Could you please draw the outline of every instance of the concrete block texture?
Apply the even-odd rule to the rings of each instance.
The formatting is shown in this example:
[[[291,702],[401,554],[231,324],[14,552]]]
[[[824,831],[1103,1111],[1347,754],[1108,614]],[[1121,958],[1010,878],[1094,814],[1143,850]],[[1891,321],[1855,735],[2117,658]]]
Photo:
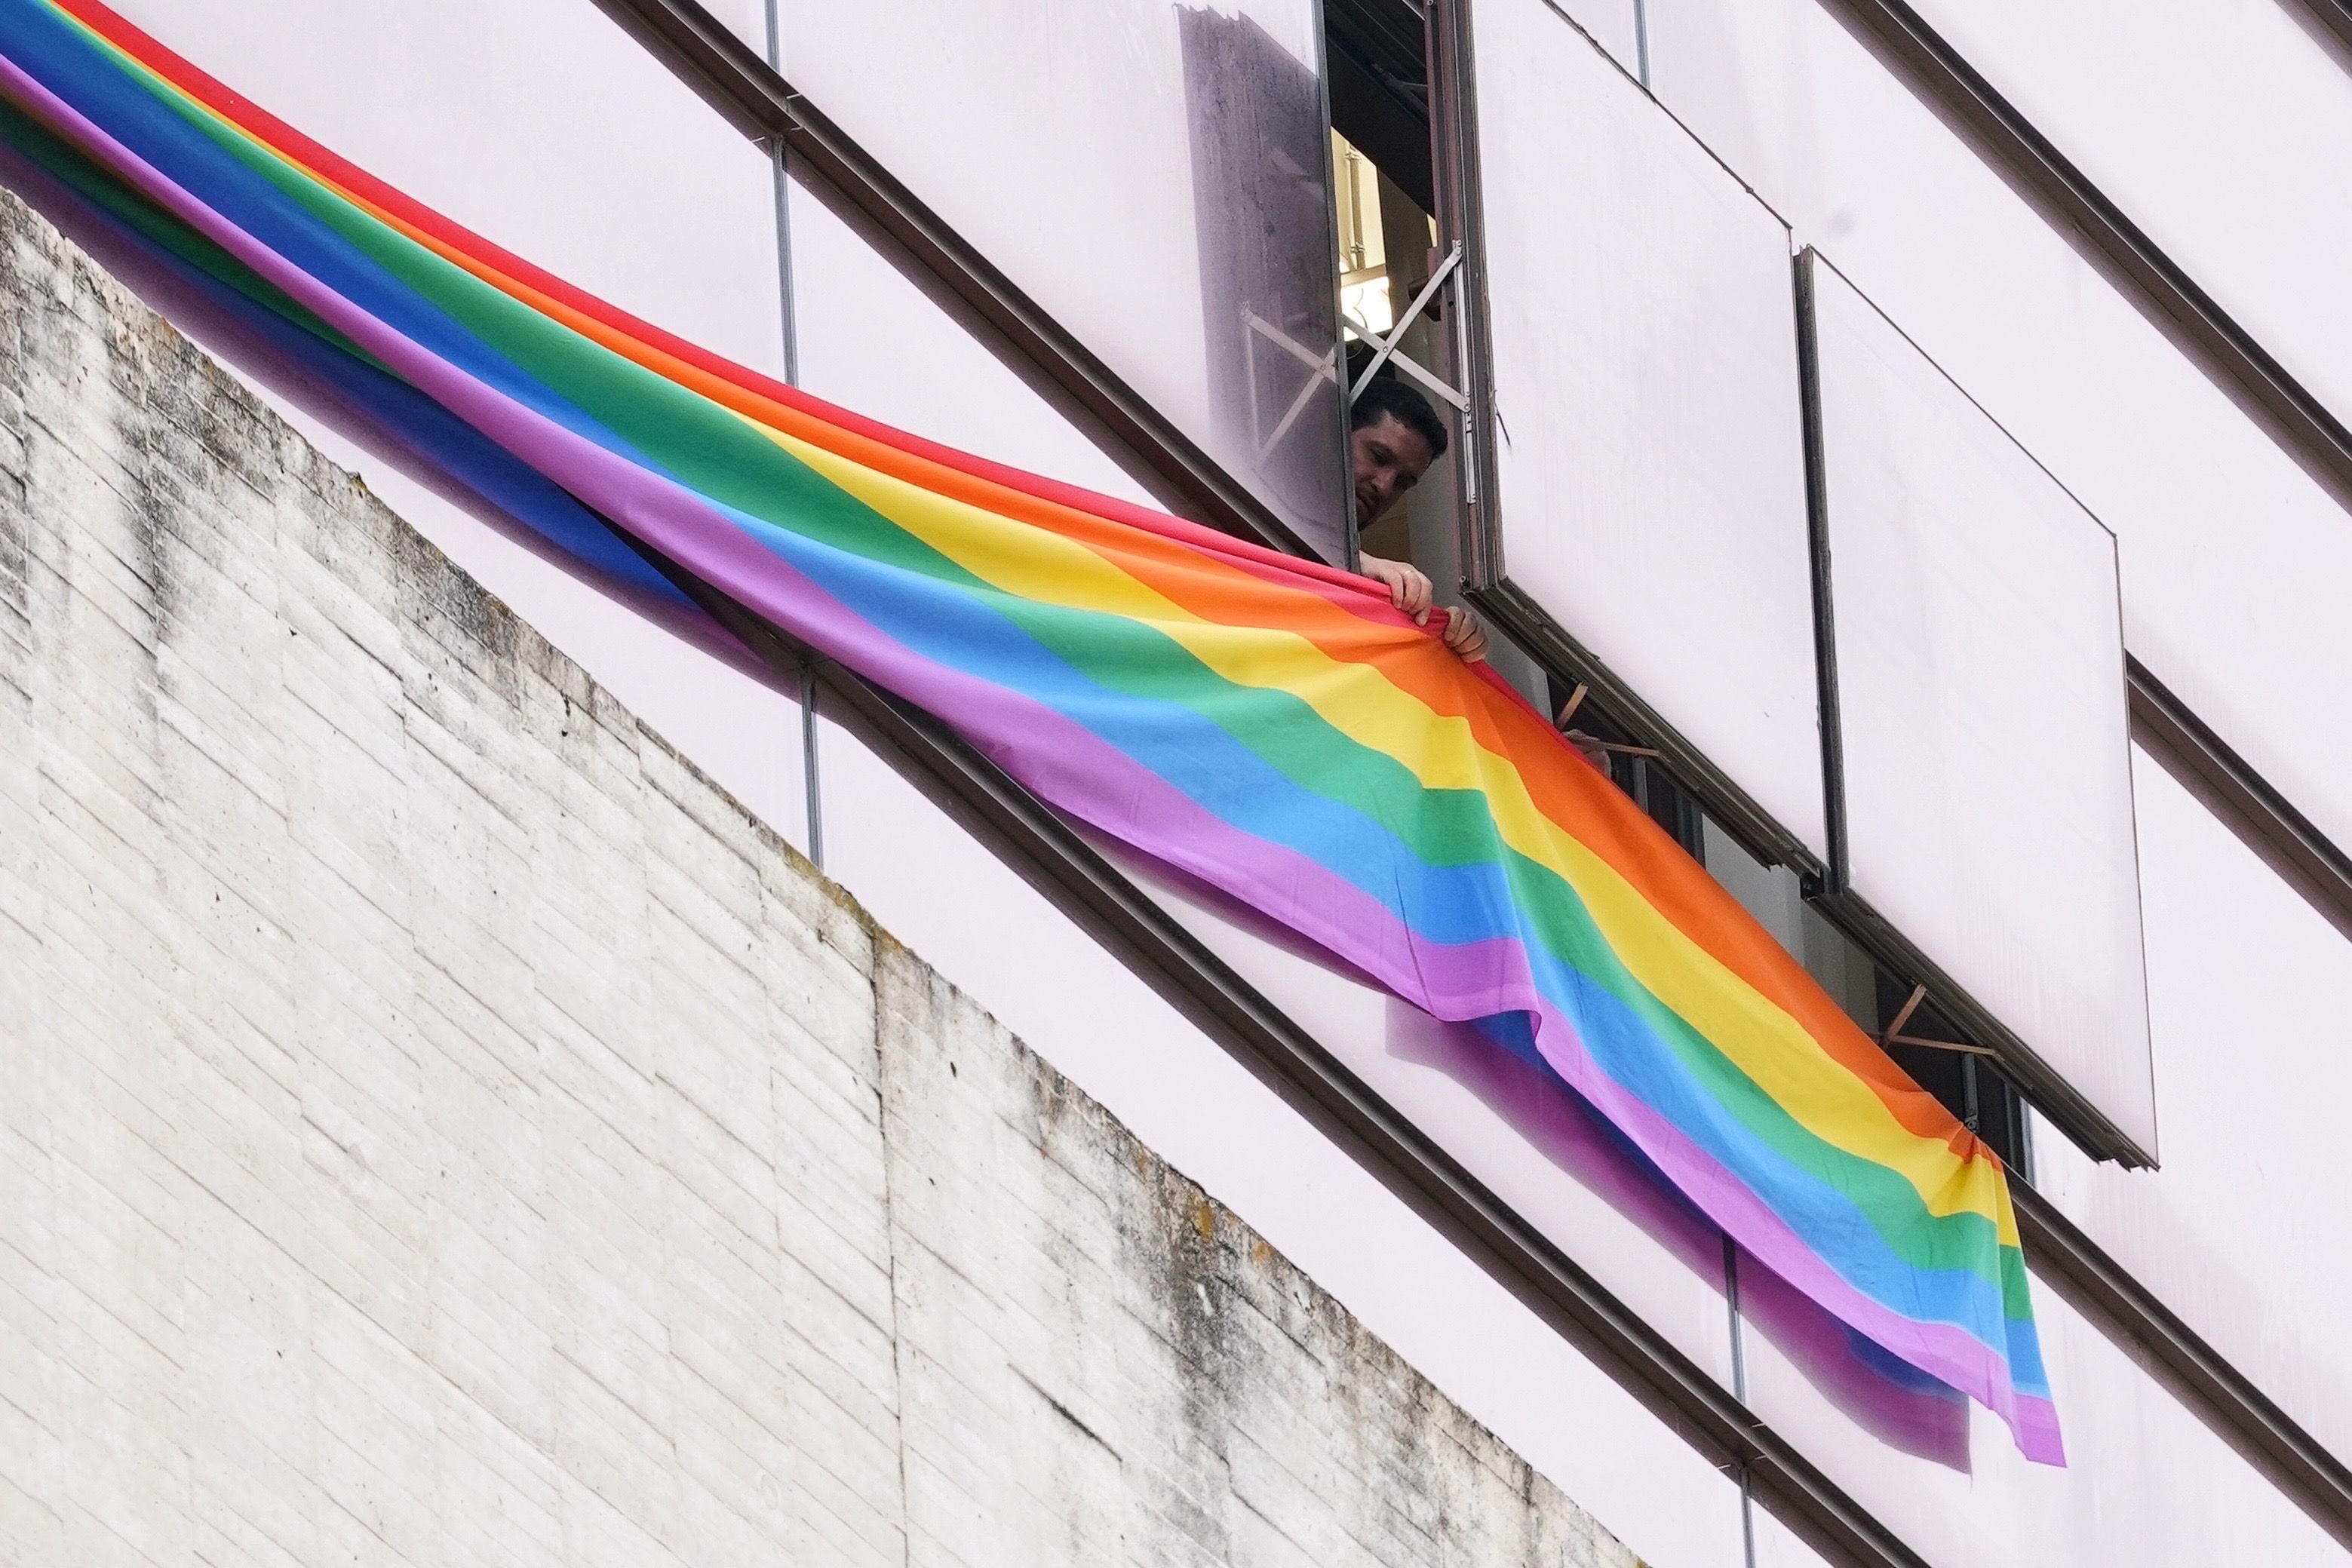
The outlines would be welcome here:
[[[1266,1246],[874,925],[808,864],[13,197],[0,196],[0,1563],[35,1564],[886,1564],[1615,1565],[1633,1559]]]

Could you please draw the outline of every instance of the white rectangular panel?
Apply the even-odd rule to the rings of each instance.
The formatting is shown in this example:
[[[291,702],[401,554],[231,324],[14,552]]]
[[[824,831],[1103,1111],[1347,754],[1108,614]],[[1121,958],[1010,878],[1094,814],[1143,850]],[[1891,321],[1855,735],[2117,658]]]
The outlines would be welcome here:
[[[1310,0],[1173,4],[1164,0],[780,0],[786,77],[991,261],[1330,560],[1344,559],[1347,517],[1339,388],[1326,360],[1339,338],[1318,7]]]
[[[2164,1094],[2164,1166],[2152,1174],[2095,1165],[2041,1127],[2035,1138],[2035,1187],[2307,1431],[2338,1456],[2352,1455],[2352,1356],[2336,1304],[2352,1296],[2352,1236],[2340,1206],[2342,1107],[2352,1103],[2352,1057],[2342,1050],[2345,998],[2352,995],[2352,944],[2145,752],[2135,754],[2155,1069]]]
[[[2352,671],[2352,526],[2336,502],[2112,285],[1816,0],[1655,0],[1647,7],[1654,81],[1663,101],[1860,287],[2118,537],[2127,646],[2165,685],[2338,845],[2352,844],[2352,726],[2341,722],[2347,671]],[[2227,175],[2262,188],[2267,162],[2233,158]],[[2216,10],[2236,18],[2268,8],[2266,0],[2246,0]]]
[[[1503,573],[1814,855],[1826,857],[1807,511],[1789,236],[1785,226],[1585,37],[1539,0],[1475,0],[1473,47],[1497,429],[1495,433]]]
[[[2112,536],[1832,268],[1814,266],[1843,824],[1840,881],[2147,1154],[2156,1150],[2115,541]]]

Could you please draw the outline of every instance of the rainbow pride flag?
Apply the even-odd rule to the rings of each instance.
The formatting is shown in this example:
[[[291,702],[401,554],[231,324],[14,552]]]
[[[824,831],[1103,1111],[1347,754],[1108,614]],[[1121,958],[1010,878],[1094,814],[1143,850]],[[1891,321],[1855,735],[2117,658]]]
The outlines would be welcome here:
[[[682,625],[700,612],[617,536],[622,530],[839,663],[935,715],[1058,810],[1244,903],[1418,1007],[1536,1052],[1748,1252],[1879,1346],[1998,1412],[2030,1458],[2063,1463],[2004,1171],[1991,1152],[1898,1069],[1706,872],[1484,666],[1465,666],[1363,580],[902,434],[700,351],[530,267],[367,176],[160,47],[94,0],[0,0],[0,141],[15,179],[244,330],[447,477],[530,528],[581,572]]]

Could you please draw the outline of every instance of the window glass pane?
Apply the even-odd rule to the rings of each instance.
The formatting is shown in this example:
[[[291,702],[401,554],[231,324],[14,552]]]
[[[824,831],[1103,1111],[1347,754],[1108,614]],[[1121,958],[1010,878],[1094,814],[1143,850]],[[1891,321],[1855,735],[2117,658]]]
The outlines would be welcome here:
[[[1497,428],[1495,442],[1504,575],[1816,857],[1825,853],[1809,547],[1788,233],[1783,225],[1583,36],[1539,0],[1479,0],[1473,42]]]
[[[1841,277],[1814,267],[1845,847],[1840,876],[1852,894],[2017,1037],[2145,1154],[2156,1152],[2128,756],[2126,702],[2113,538]]]

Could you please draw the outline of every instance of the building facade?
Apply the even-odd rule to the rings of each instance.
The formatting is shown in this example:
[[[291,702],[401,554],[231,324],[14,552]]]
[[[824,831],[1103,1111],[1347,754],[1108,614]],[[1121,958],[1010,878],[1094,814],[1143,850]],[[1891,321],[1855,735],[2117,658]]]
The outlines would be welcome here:
[[[1616,779],[1754,910],[1873,1036],[2011,1160],[2071,1465],[2029,1467],[1985,1413],[1897,1374],[1660,1192],[1577,1107],[1087,839],[835,668],[783,661],[765,685],[720,668],[553,572],[485,518],[339,439],[331,410],[279,387],[290,416],[971,996],[1268,1237],[1647,1562],[1690,1563],[2335,1561],[2352,1534],[2352,1364],[2326,1307],[2352,1264],[2326,1174],[2352,920],[2352,773],[2337,701],[2352,647],[2329,585],[2352,584],[2352,321],[2326,264],[2352,233],[2352,44],[2336,0],[2035,7],[1884,0],[125,0],[123,13],[202,68],[455,219],[665,328],[898,427],[1346,565],[1361,547],[1415,560],[1496,630],[1498,668],[1609,754]],[[1348,401],[1375,374],[1419,386],[1457,435],[1441,466],[1390,516],[1351,517],[1342,440]]]

